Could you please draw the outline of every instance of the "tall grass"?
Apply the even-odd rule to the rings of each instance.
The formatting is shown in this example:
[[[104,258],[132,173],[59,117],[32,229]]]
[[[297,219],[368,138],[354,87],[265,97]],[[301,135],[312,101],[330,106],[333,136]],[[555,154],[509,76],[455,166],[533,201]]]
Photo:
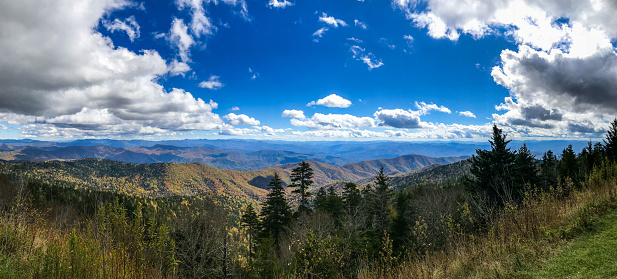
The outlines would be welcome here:
[[[399,265],[393,268],[378,267],[360,270],[358,278],[511,278],[515,272],[532,268],[543,264],[543,260],[555,253],[557,249],[582,232],[592,230],[594,226],[594,219],[611,209],[617,207],[617,164],[605,161],[601,166],[597,167],[585,180],[580,189],[576,189],[568,179],[549,191],[529,194],[521,205],[509,205],[488,222],[482,232],[468,233],[449,233],[448,245],[443,250],[435,250],[409,256]]]

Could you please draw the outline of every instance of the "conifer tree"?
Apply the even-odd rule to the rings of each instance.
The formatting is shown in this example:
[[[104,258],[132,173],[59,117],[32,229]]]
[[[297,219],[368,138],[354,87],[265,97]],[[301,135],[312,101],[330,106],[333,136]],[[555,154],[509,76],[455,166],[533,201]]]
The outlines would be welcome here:
[[[543,190],[547,191],[552,187],[556,186],[558,181],[557,164],[557,159],[551,150],[546,151],[544,154],[540,165],[542,186]]]
[[[396,211],[397,215],[392,222],[392,228],[391,230],[393,249],[396,253],[400,253],[404,251],[404,245],[407,240],[411,238],[411,228],[412,224],[411,217],[411,212],[410,204],[411,196],[407,193],[400,191],[396,196]]]
[[[320,211],[325,211],[326,207],[327,199],[327,194],[324,188],[325,187],[320,187],[317,194],[316,195],[314,201],[314,206],[315,210]]]
[[[378,229],[378,232],[386,231],[389,227],[389,209],[392,190],[390,189],[387,181],[388,177],[384,174],[383,169],[382,165],[375,179],[375,188],[373,197],[372,202],[373,213],[374,219],[374,228]]]
[[[328,190],[326,207],[326,211],[330,213],[337,221],[342,214],[344,209],[344,204],[342,198],[335,192],[333,187],[330,187]]]
[[[520,194],[516,193],[521,190],[514,186],[512,177],[514,169],[513,168],[515,161],[515,154],[506,145],[511,141],[506,139],[506,135],[494,124],[492,140],[489,140],[491,146],[491,150],[476,150],[477,154],[471,158],[472,166],[470,171],[474,177],[469,184],[472,191],[487,198],[490,206],[499,206],[513,199]]]
[[[516,178],[514,176],[515,184],[522,185],[524,189],[526,186],[535,187],[540,185],[536,163],[535,157],[527,147],[525,143],[521,146],[516,154],[515,160]]]
[[[607,133],[606,138],[602,141],[604,141],[604,149],[606,153],[605,153],[607,158],[612,161],[617,161],[617,118],[611,122],[610,127],[607,131]]]
[[[297,188],[292,192],[300,194],[300,203],[298,209],[298,215],[310,213],[309,202],[309,198],[311,194],[308,190],[309,186],[313,184],[312,178],[313,174],[313,171],[309,164],[303,161],[299,163],[299,166],[293,169],[291,175],[291,184],[287,187]]]
[[[578,182],[578,173],[577,168],[576,155],[573,150],[572,145],[570,145],[564,149],[562,155],[561,160],[559,164],[559,175],[563,181],[568,176],[576,185]]]
[[[246,208],[244,213],[241,218],[241,225],[246,228],[248,237],[249,245],[249,260],[252,261],[254,254],[254,248],[256,241],[256,239],[260,224],[260,221],[251,203]]]
[[[349,213],[356,210],[359,206],[361,202],[362,198],[360,191],[355,183],[349,182],[348,182],[344,185],[342,197],[345,206],[345,210]]]
[[[280,235],[288,224],[290,223],[292,215],[290,207],[285,198],[285,192],[280,178],[277,172],[269,184],[269,192],[264,203],[261,213],[262,225],[262,236],[267,237],[271,235],[278,242]]]

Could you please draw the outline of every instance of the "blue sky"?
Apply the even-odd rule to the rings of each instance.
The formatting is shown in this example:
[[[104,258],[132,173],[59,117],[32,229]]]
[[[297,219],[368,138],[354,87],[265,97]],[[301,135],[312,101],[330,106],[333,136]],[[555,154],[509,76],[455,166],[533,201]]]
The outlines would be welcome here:
[[[56,1],[28,1],[0,2],[0,51],[0,137],[51,140],[91,138],[152,139],[210,138],[252,138],[294,140],[369,139],[406,140],[485,140],[496,123],[515,139],[599,139],[617,113],[617,22],[615,1],[486,1],[408,0],[374,1],[189,0],[140,2],[112,0]]]

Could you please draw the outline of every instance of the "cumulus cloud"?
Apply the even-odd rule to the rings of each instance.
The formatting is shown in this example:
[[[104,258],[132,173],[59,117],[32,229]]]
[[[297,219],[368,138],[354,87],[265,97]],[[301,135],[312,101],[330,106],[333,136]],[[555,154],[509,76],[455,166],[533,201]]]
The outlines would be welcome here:
[[[140,36],[140,26],[136,21],[134,16],[131,16],[122,21],[118,19],[114,19],[114,21],[106,21],[108,20],[103,21],[104,27],[111,32],[120,31],[124,31],[128,35],[130,40],[132,41]]]
[[[295,118],[300,119],[304,119],[306,118],[303,111],[301,110],[295,110],[291,109],[293,110],[284,110],[282,114],[280,115],[283,117]]]
[[[235,106],[230,109],[233,111],[238,111],[241,109],[239,107]]]
[[[260,125],[260,121],[243,114],[237,115],[233,113],[226,114],[223,118],[227,119],[229,124],[232,125],[250,125],[255,126]]]
[[[199,83],[199,87],[213,90],[217,90],[223,87],[225,85],[220,81],[220,77],[215,75],[211,75],[208,81],[201,81],[203,82]]]
[[[338,26],[346,27],[347,25],[348,24],[344,21],[339,19],[337,19],[331,16],[328,16],[325,12],[324,14],[323,12],[321,17],[319,17],[319,21],[323,22],[336,28],[340,27]]]
[[[470,111],[462,111],[457,113],[459,113],[459,115],[471,118],[476,118],[476,115]]]
[[[0,35],[0,49],[12,55],[0,55],[0,110],[1,122],[24,125],[21,129],[23,136],[100,136],[129,133],[158,134],[186,130],[217,130],[227,125],[213,111],[219,105],[212,101],[207,102],[181,89],[166,90],[156,82],[157,78],[172,72],[171,68],[155,51],[143,50],[138,54],[125,48],[114,46],[110,39],[95,31],[102,17],[115,10],[127,8],[125,1],[65,1],[26,0],[18,2],[0,1],[0,25],[4,27]],[[190,46],[183,38],[177,37],[182,45]]]
[[[169,75],[172,76],[176,76],[180,75],[185,76],[186,72],[190,71],[191,67],[186,63],[178,61],[174,58],[168,67]]]
[[[294,4],[286,0],[281,1],[277,0],[269,0],[271,1],[267,4],[272,8],[285,8],[289,6],[293,6]]]
[[[335,94],[331,94],[326,97],[318,100],[316,101],[312,101],[306,105],[309,106],[320,105],[328,107],[346,108],[352,105],[351,101],[350,101],[339,96]]]
[[[186,62],[190,61],[189,54],[190,56],[189,50],[195,43],[192,36],[188,34],[188,27],[184,23],[182,19],[175,18],[172,22],[172,24],[168,38],[171,43],[175,45],[179,52],[182,61]]]
[[[370,71],[371,70],[375,68],[378,68],[384,65],[381,59],[377,59],[371,52],[366,52],[366,50],[360,46],[354,45],[350,47],[350,52],[352,52],[352,57],[357,60],[361,61],[367,65]]]
[[[310,129],[321,130],[352,129],[356,129],[360,127],[375,127],[374,119],[369,117],[357,117],[352,115],[346,114],[327,114],[315,113],[311,118],[301,119],[296,119],[298,118],[291,119],[291,124],[295,126],[306,127]]]
[[[387,126],[397,128],[402,128],[413,129],[427,127],[420,119],[420,113],[416,111],[397,109],[382,109],[374,113],[374,117],[379,121],[381,126]]]
[[[617,112],[617,55],[613,43],[617,37],[617,2],[605,0],[561,1],[551,0],[491,1],[472,0],[463,5],[448,0],[427,0],[421,6],[417,0],[393,0],[394,6],[400,9],[419,27],[426,28],[429,35],[436,38],[458,39],[460,35],[465,34],[478,38],[497,33],[511,38],[519,45],[517,50],[503,50],[500,57],[500,64],[492,69],[491,74],[495,82],[510,90],[510,96],[497,109],[505,112],[493,115],[495,122],[514,127],[530,135],[558,135],[569,136],[602,131]]]

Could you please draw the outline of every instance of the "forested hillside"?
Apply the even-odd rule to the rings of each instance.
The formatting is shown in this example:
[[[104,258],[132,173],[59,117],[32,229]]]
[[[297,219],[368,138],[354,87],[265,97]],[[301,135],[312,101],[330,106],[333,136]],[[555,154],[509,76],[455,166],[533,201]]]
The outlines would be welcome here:
[[[591,143],[578,154],[568,145],[558,157],[549,150],[538,160],[525,145],[516,150],[510,149],[508,136],[495,125],[489,149],[479,150],[471,159],[448,165],[430,165],[415,172],[390,176],[383,165],[364,188],[351,181],[336,181],[338,188],[322,186],[334,178],[354,177],[371,170],[379,161],[339,167],[309,161],[256,171],[243,172],[214,169],[201,164],[132,164],[96,159],[2,164],[0,211],[0,277],[21,278],[105,278],[109,277],[130,278],[362,278],[509,277],[522,270],[536,268],[543,258],[583,233],[593,231],[595,218],[617,209],[617,119],[602,142]],[[256,178],[267,181],[266,190],[246,184]],[[414,162],[418,159],[399,158],[390,162]],[[265,197],[257,202],[254,198],[261,195]]]

